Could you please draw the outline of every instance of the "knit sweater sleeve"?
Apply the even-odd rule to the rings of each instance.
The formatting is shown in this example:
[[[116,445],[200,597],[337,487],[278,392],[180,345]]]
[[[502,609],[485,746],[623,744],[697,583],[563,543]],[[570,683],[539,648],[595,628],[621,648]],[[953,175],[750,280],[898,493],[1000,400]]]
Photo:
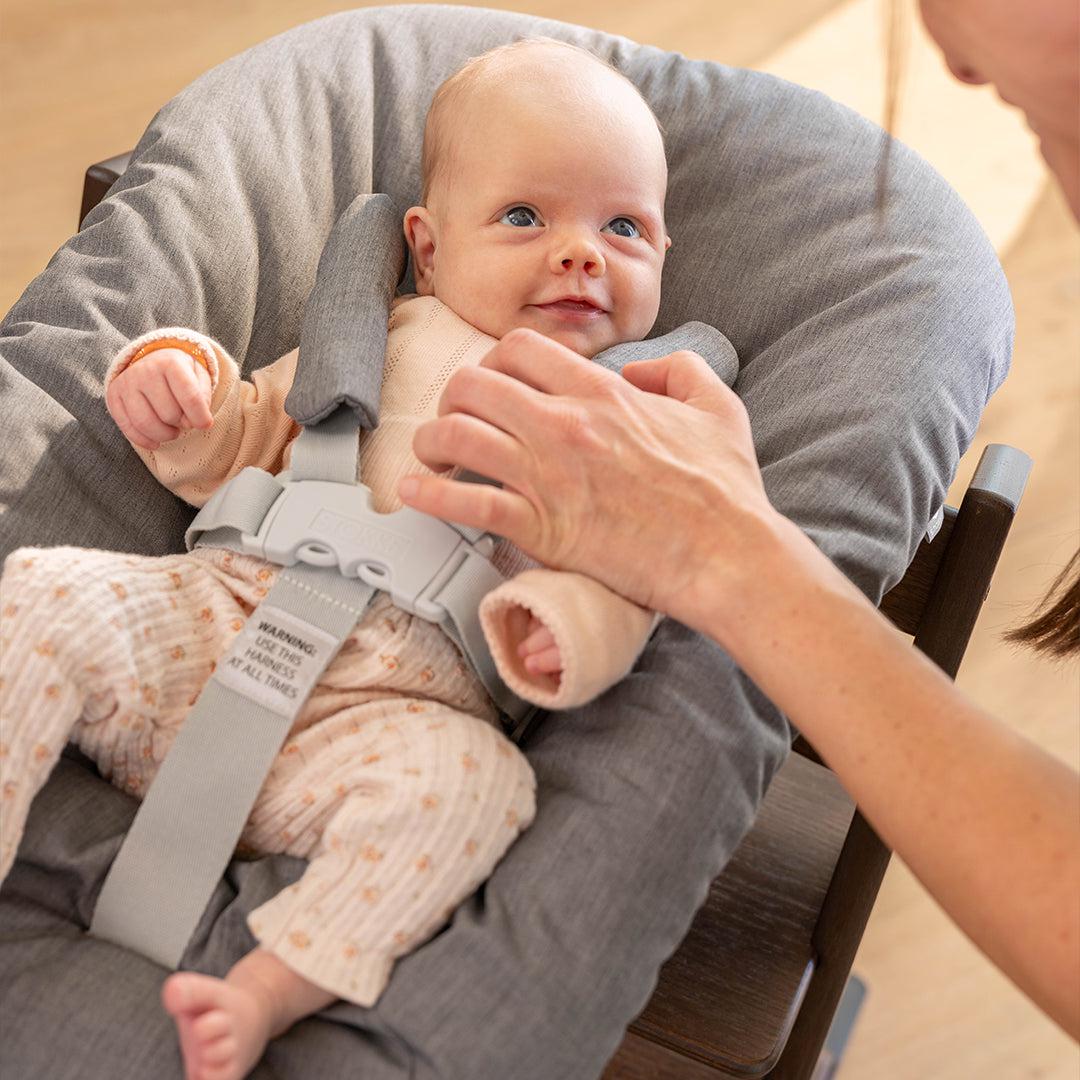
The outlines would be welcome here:
[[[576,573],[537,568],[524,571],[484,596],[480,609],[481,624],[501,677],[518,696],[548,710],[566,709],[586,703],[622,679],[630,671],[660,618],[613,592],[595,580]],[[552,633],[560,653],[563,668],[559,677],[527,672],[516,650],[526,635],[530,612]]]
[[[290,444],[301,429],[284,411],[284,403],[296,373],[297,350],[252,373],[251,382],[241,378],[237,363],[218,342],[194,331],[175,328],[159,329],[132,341],[114,358],[106,377],[106,387],[126,370],[139,349],[157,339],[183,337],[201,346],[212,362],[207,365],[212,387],[212,426],[205,430],[188,430],[153,451],[133,447],[152,473],[169,490],[193,506],[201,507],[220,485],[248,466],[256,466],[275,474],[287,466]]]

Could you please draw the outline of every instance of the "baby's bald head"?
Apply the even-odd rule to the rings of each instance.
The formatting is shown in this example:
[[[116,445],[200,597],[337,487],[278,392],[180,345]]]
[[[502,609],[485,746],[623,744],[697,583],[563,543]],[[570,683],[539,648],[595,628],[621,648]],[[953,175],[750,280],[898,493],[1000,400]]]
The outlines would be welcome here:
[[[631,127],[638,138],[652,147],[666,176],[663,139],[654,113],[632,82],[605,61],[577,46],[547,38],[533,38],[500,46],[472,59],[439,87],[432,101],[425,125],[422,158],[422,203],[429,206],[431,198],[453,178],[455,157],[463,144],[462,133],[485,126],[485,119],[495,111],[515,110],[525,114],[537,109],[563,118],[567,140],[579,139],[584,144],[606,129]],[[489,146],[490,153],[498,154],[498,146]]]

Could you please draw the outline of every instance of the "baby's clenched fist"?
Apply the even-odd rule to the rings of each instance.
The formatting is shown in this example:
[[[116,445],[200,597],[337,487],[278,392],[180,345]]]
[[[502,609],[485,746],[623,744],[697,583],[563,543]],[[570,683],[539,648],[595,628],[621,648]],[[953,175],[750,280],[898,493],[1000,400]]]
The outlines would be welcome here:
[[[185,351],[173,348],[155,349],[130,366],[113,380],[106,393],[106,403],[109,413],[132,444],[146,450],[154,450],[189,429],[208,429],[212,424],[211,401],[212,391],[211,380],[208,371]]]

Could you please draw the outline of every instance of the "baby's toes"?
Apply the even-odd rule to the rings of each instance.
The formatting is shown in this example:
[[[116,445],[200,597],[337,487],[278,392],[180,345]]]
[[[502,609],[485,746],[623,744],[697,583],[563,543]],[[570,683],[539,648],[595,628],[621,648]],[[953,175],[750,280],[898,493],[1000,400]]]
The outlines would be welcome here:
[[[194,1017],[216,1007],[220,1002],[219,980],[192,973],[185,972],[171,975],[165,981],[162,987],[161,1000],[166,1010],[177,1019]]]
[[[214,1009],[205,1013],[192,1023],[191,1030],[196,1039],[201,1043],[208,1044],[225,1036],[232,1034],[232,1024],[229,1016],[224,1010]]]
[[[228,1066],[235,1068],[239,1055],[239,1047],[236,1037],[230,1034],[203,1044],[200,1050],[200,1063],[204,1072],[211,1072],[223,1070]]]

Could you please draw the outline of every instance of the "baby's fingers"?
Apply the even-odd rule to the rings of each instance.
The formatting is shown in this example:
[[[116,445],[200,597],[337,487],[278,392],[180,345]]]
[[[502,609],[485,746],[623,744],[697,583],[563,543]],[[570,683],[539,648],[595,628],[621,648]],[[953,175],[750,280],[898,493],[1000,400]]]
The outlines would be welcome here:
[[[561,673],[562,669],[561,654],[556,645],[538,652],[525,656],[524,665],[527,671],[531,673],[550,674]]]
[[[518,656],[525,657],[550,648],[555,645],[555,639],[550,630],[534,616],[530,615],[529,625],[526,630],[526,635],[517,647]]]
[[[526,630],[526,635],[518,647],[518,655],[522,658],[526,671],[533,674],[560,675],[563,666],[560,652],[552,632],[538,619],[530,613],[529,625]]]
[[[160,444],[176,437],[179,430],[161,420],[151,403],[143,393],[129,386],[119,390],[111,388],[107,401],[111,413],[126,438],[134,445],[146,450],[156,450]]]
[[[168,388],[180,412],[178,423],[180,428],[206,429],[212,426],[211,399],[211,384],[209,375],[205,368],[198,364],[169,366],[164,369]]]
[[[110,394],[107,398],[107,404],[111,415],[124,436],[134,445],[145,450],[155,450],[159,444],[148,439],[140,432],[131,419],[122,397],[118,394]]]
[[[149,449],[156,449],[158,445],[175,439],[180,433],[178,426],[162,418],[157,400],[142,390],[133,390],[123,396],[122,400],[134,430],[144,441],[135,443]]]

